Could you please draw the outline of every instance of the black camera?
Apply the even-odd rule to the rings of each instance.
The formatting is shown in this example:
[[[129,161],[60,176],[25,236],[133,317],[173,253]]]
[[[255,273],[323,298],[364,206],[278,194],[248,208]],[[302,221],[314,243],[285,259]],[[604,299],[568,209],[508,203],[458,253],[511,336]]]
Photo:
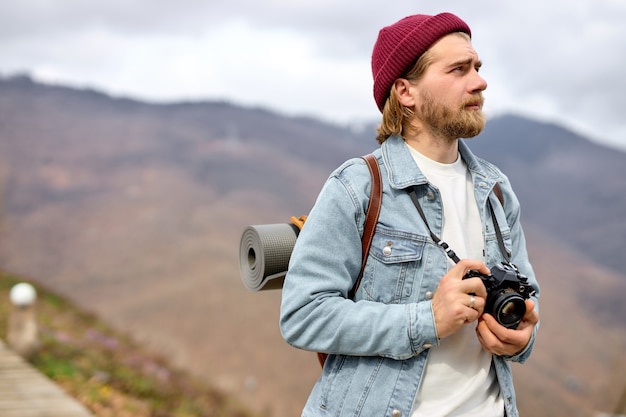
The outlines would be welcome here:
[[[510,264],[497,264],[491,270],[491,274],[486,275],[474,270],[470,270],[463,279],[475,277],[481,278],[487,292],[486,304],[483,312],[491,314],[502,326],[512,329],[516,329],[526,312],[525,300],[535,294],[535,290],[528,284],[528,278],[519,272],[516,267]]]

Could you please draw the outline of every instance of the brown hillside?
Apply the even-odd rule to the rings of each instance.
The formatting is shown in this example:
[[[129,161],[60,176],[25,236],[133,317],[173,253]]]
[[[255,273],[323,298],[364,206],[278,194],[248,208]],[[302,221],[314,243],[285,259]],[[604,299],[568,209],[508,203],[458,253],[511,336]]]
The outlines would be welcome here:
[[[307,119],[286,118],[260,109],[245,109],[223,103],[155,105],[110,97],[99,93],[39,85],[26,80],[0,81],[0,187],[2,204],[0,238],[0,268],[33,277],[167,357],[172,362],[237,397],[249,407],[276,417],[296,416],[320,370],[313,354],[289,348],[281,339],[277,325],[280,292],[251,293],[243,287],[238,270],[239,236],[246,225],[288,222],[290,215],[306,214],[329,171],[349,156],[358,156],[374,148],[375,142],[355,144],[359,136],[343,129]],[[590,416],[596,410],[611,412],[622,389],[624,372],[626,276],[596,266],[587,253],[573,251],[569,241],[533,221],[527,221],[530,250],[542,288],[540,336],[530,363],[515,368],[520,404],[524,416]],[[541,197],[554,193],[551,202],[572,201],[558,191],[590,192],[589,187],[575,188],[570,184],[536,191]],[[585,206],[568,206],[568,222],[579,212],[585,212]],[[613,215],[602,219],[602,230],[610,229]],[[617,197],[611,210],[625,210]],[[525,219],[543,218],[524,210]],[[625,242],[614,240],[617,254]],[[533,199],[533,189],[519,199]],[[611,190],[590,190],[602,196]],[[618,237],[623,223],[615,223]]]

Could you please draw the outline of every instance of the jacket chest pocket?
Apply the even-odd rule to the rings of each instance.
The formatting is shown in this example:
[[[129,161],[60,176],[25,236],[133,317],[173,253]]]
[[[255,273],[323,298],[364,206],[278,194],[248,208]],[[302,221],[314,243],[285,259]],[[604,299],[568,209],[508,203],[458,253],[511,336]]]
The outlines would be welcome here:
[[[426,237],[408,233],[385,229],[379,226],[373,238],[368,260],[364,274],[362,286],[365,298],[372,301],[388,303],[399,303],[410,297],[418,274],[418,266],[422,257],[426,241]]]

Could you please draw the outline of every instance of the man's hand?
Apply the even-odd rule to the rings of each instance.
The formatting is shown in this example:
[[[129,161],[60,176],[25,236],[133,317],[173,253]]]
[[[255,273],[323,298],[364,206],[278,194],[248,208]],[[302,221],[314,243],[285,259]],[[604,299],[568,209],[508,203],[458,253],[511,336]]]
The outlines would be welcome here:
[[[482,314],[485,304],[487,294],[481,279],[477,277],[462,280],[466,273],[470,270],[476,270],[484,274],[489,274],[489,270],[482,261],[463,259],[446,273],[442,278],[432,298],[432,306],[438,338],[442,339],[454,333],[463,325],[477,320]]]
[[[529,299],[525,301],[526,305],[526,312],[517,329],[509,329],[499,324],[494,317],[489,314],[484,314],[479,318],[476,333],[481,344],[486,351],[501,356],[512,356],[522,351],[528,344],[532,335],[533,330],[539,319],[539,315],[534,309],[535,304],[533,300]]]

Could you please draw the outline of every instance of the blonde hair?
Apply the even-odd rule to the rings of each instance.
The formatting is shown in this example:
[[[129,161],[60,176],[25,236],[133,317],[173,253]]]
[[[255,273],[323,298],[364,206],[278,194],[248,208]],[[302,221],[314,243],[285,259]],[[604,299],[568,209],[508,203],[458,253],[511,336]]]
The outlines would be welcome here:
[[[383,109],[381,123],[376,130],[377,134],[376,139],[380,145],[389,137],[393,135],[398,135],[403,137],[407,134],[412,134],[416,133],[412,124],[414,116],[414,111],[400,103],[396,92],[395,83],[393,83]],[[410,67],[405,75],[398,78],[403,78],[412,83],[419,81],[434,59],[431,47],[426,52],[419,57],[413,66]],[[470,36],[463,32],[453,32],[452,34],[459,35],[469,40]]]

